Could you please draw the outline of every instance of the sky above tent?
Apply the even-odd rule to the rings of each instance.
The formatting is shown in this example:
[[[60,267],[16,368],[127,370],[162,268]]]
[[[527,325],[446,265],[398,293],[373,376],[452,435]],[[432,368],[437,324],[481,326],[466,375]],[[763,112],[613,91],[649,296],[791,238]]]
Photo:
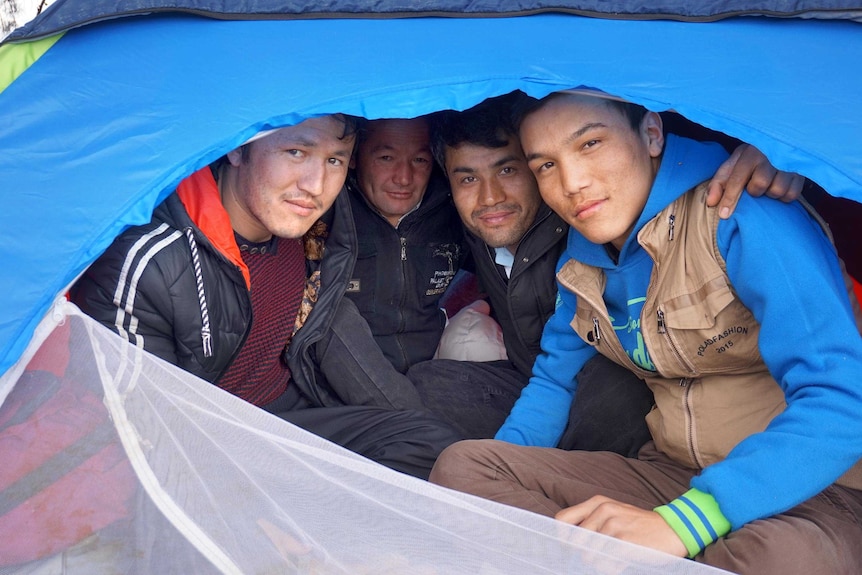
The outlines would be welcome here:
[[[862,57],[861,24],[836,19],[747,17],[727,18],[709,24],[668,20],[620,20],[553,14],[496,18],[376,18],[226,20],[166,13],[106,20],[91,10],[107,3],[59,0],[26,31],[52,25],[53,18],[78,8],[79,23],[96,20],[39,43],[4,43],[0,48],[0,87],[9,84],[0,94],[0,162],[4,208],[0,213],[0,287],[4,292],[0,325],[0,373],[16,360],[37,323],[58,296],[126,226],[148,221],[153,208],[183,177],[246,140],[259,130],[294,123],[318,114],[343,112],[370,117],[409,117],[442,109],[465,109],[486,98],[519,88],[536,96],[581,85],[602,89],[659,111],[673,109],[695,121],[760,147],[779,168],[800,172],[838,196],[862,200],[862,78],[855,72]],[[820,3],[795,3],[833,16]]]
[[[40,10],[51,4],[55,0],[4,0],[0,5],[0,40],[4,39],[8,34],[32,20],[38,14]]]

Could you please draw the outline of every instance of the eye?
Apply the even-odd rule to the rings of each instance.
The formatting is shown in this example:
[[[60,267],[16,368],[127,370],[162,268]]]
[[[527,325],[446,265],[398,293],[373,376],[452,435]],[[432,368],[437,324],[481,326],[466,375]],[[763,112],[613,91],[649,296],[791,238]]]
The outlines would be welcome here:
[[[477,178],[474,176],[465,176],[459,180],[459,184],[463,185],[467,185],[473,183],[477,181]]]
[[[599,139],[593,139],[584,143],[583,147],[586,149],[592,148],[593,147],[599,143]]]
[[[538,174],[538,173],[545,172],[553,168],[554,166],[554,162],[549,161],[538,165],[533,171]]]
[[[421,164],[425,164],[430,163],[430,159],[423,157],[418,157],[414,159],[414,162]]]
[[[378,157],[378,159],[379,161],[388,162],[393,160],[393,157],[390,155],[382,155]]]
[[[304,156],[304,152],[302,150],[296,149],[289,149],[285,152],[289,155],[296,158],[301,158]]]
[[[345,164],[344,160],[334,157],[332,157],[328,159],[328,163],[331,165],[336,166],[341,166]]]
[[[515,173],[516,172],[515,168],[514,168],[510,166],[505,166],[500,170],[500,174],[503,175],[510,175]]]

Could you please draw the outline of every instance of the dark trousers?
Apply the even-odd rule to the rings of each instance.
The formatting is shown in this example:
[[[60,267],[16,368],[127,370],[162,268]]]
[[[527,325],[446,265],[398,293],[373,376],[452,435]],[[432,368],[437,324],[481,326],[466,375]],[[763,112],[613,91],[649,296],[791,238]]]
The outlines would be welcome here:
[[[652,438],[644,420],[654,403],[653,394],[644,382],[628,370],[601,355],[598,355],[585,364],[578,376],[578,387],[570,412],[568,425],[557,447],[564,450],[609,451],[629,457],[636,457],[640,448]]]
[[[438,455],[449,445],[462,438],[457,431],[430,413],[416,410],[395,410],[372,406],[311,407],[293,386],[289,386],[284,395],[268,405],[264,409],[297,426],[354,452],[393,469],[426,480]]]
[[[359,406],[375,406],[393,409],[422,409],[422,402],[409,378],[396,370],[377,344],[367,322],[350,299],[345,297],[340,302],[332,324],[323,338],[314,345],[314,353],[319,367],[326,384],[339,401],[346,405]]]
[[[508,361],[473,362],[450,360],[430,360],[413,365],[405,375],[397,371],[385,357],[375,341],[368,325],[351,300],[343,297],[329,332],[315,346],[314,352],[326,384],[336,398],[346,405],[404,410],[426,410],[451,426],[465,439],[493,438],[529,380]],[[643,382],[627,370],[599,355],[589,361],[578,375],[578,390],[571,410],[569,424],[559,444],[559,448],[595,451],[611,451],[632,457],[650,437],[644,419],[653,404],[652,393]]]
[[[492,438],[507,416],[528,380],[508,361],[475,362],[439,359],[419,363],[410,368],[407,375],[414,385],[425,408],[453,426],[467,439]]]
[[[571,410],[569,424],[558,446],[566,450],[611,451],[633,458],[640,447],[651,438],[644,419],[654,403],[652,393],[642,381],[629,371],[602,356],[597,356],[588,362],[579,374],[577,394]],[[448,360],[431,360],[413,366],[407,374],[415,386],[425,407],[453,426],[467,439],[492,438],[505,420],[528,380],[509,361],[467,362]]]

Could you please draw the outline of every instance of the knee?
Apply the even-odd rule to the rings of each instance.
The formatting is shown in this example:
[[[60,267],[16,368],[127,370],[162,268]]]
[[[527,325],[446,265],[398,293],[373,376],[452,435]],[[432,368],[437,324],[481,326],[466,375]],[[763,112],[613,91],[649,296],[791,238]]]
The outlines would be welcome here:
[[[439,360],[432,359],[414,364],[408,368],[406,375],[411,381],[417,387],[425,383],[430,378],[434,378],[437,374],[441,366]]]
[[[484,466],[480,462],[480,453],[484,451],[485,445],[494,440],[463,440],[448,446],[437,459],[430,474],[429,481],[433,483],[461,491],[470,491],[466,487],[470,485],[474,479],[481,475],[478,470]]]

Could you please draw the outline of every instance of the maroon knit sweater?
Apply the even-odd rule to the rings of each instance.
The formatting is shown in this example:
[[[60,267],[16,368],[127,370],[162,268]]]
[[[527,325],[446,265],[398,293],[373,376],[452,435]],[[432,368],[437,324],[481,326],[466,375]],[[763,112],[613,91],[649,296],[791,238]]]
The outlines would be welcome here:
[[[270,242],[258,243],[249,242],[237,235],[237,240],[243,260],[249,269],[251,283],[252,325],[246,341],[233,361],[217,382],[218,386],[255,405],[262,406],[276,399],[286,390],[291,373],[283,358],[283,351],[289,343],[303,295],[306,278],[306,262],[302,240],[273,238]]]

